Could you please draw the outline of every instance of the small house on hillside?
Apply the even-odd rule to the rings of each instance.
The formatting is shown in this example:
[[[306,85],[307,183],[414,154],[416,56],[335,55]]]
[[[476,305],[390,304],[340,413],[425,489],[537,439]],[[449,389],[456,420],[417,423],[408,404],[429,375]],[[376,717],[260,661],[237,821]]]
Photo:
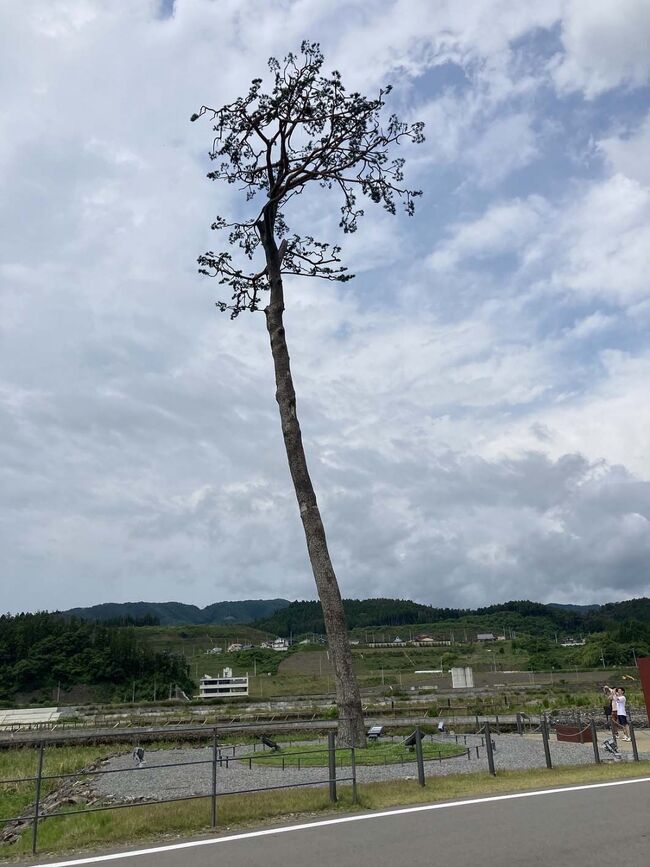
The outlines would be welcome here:
[[[282,638],[276,638],[271,645],[271,649],[279,652],[288,651],[289,647],[288,639]]]
[[[482,642],[494,641],[495,637],[493,633],[477,633],[477,641]]]

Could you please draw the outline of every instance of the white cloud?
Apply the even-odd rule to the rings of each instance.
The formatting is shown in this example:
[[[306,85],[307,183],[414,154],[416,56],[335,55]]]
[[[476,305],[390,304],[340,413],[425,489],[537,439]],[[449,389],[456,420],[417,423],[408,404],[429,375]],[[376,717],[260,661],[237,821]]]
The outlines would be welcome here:
[[[647,84],[650,77],[650,55],[647,48],[650,41],[650,7],[645,0],[623,0],[614,4],[603,0],[571,0],[565,5],[561,30],[564,53],[557,56],[552,73],[558,90],[568,92],[582,90],[587,98],[593,98],[606,91],[621,85],[637,87]]]
[[[493,204],[486,212],[476,219],[458,223],[450,227],[450,236],[448,240],[440,242],[428,259],[429,266],[435,270],[448,270],[462,264],[507,253],[519,254],[540,230],[547,219],[550,209],[542,197],[532,196],[525,200],[517,200]]]
[[[639,356],[610,350],[601,354],[602,376],[587,392],[579,392],[565,397],[558,402],[533,411],[524,418],[502,430],[484,449],[485,455],[516,454],[523,450],[542,448],[552,456],[558,457],[568,452],[579,452],[595,462],[605,455],[611,463],[626,467],[640,479],[650,479],[650,465],[646,445],[646,432],[650,423],[650,413],[645,396],[650,368],[650,356],[647,352]],[[544,437],[541,443],[537,425],[543,425]]]
[[[481,267],[485,260],[507,254],[512,256],[519,271],[518,283],[524,292],[533,289],[585,300],[600,299],[624,308],[650,299],[650,287],[647,276],[650,269],[650,189],[621,174],[615,174],[603,180],[577,185],[570,195],[554,204],[538,195],[491,204],[482,215],[451,225],[448,239],[439,242],[426,261],[434,271],[447,272],[458,268],[471,270]]]
[[[491,187],[496,185],[513,172],[524,167],[533,161],[539,152],[536,142],[537,136],[533,129],[530,116],[522,113],[497,118],[475,144],[468,147],[467,159],[471,167],[476,171],[481,185]]]
[[[566,332],[567,339],[580,339],[589,338],[600,333],[610,327],[616,324],[617,316],[603,314],[600,310],[582,318],[571,326]]]
[[[598,142],[598,146],[615,172],[620,174],[646,187],[650,187],[650,161],[647,156],[650,151],[650,112],[634,132],[624,137],[618,136],[613,136],[602,139]]]
[[[615,175],[603,181],[591,185],[572,203],[567,205],[532,248],[529,262],[547,261],[553,263],[548,285],[560,294],[570,292],[581,298],[600,298],[623,307],[645,300],[650,296],[650,287],[647,276],[650,268],[650,190],[622,175]]]

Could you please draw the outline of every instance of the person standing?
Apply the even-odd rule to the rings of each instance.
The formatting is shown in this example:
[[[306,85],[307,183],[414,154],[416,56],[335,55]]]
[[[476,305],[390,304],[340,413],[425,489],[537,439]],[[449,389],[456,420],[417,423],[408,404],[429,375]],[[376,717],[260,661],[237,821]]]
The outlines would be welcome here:
[[[619,686],[616,690],[617,718],[617,724],[623,731],[622,740],[631,741],[629,730],[629,726],[627,716],[625,689]]]
[[[612,701],[607,691],[609,687],[603,685],[603,692],[606,696],[604,705],[603,710],[605,717],[605,725],[608,730],[611,726],[610,723],[612,711]]]
[[[609,721],[608,721],[611,727],[612,736],[615,738],[617,735],[617,729],[618,721],[617,714],[618,710],[616,689],[611,687],[608,685],[604,685],[603,690],[606,696],[608,697],[610,706]]]

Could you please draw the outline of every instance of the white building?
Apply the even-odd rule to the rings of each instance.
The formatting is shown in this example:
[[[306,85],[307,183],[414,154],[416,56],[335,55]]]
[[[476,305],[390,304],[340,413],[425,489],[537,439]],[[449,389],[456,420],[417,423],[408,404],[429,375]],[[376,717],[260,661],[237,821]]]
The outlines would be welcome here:
[[[271,649],[281,652],[284,651],[288,651],[289,645],[287,639],[283,638],[276,638],[271,645]]]
[[[452,686],[454,689],[461,688],[474,688],[473,669],[470,667],[451,667],[452,681]]]
[[[231,668],[225,667],[221,676],[214,677],[210,675],[206,674],[200,679],[199,685],[200,689],[199,698],[229,698],[235,696],[247,696],[249,693],[249,679],[248,674],[244,676],[233,676]]]

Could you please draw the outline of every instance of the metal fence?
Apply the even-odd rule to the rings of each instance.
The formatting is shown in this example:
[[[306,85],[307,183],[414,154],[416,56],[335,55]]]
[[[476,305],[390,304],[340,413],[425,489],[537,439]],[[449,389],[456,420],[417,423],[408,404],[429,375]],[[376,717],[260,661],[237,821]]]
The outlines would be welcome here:
[[[211,766],[211,780],[210,791],[204,794],[181,795],[174,797],[120,804],[109,804],[43,814],[42,809],[44,784],[53,781],[90,777],[94,778],[109,774],[137,773],[140,769],[139,764],[124,768],[81,770],[70,773],[49,774],[44,772],[44,760],[48,744],[42,740],[37,746],[36,773],[32,776],[0,780],[0,786],[30,783],[34,785],[35,797],[33,807],[20,816],[0,817],[0,825],[4,826],[16,822],[31,822],[32,854],[37,852],[39,823],[44,819],[68,817],[83,814],[193,800],[211,799],[211,827],[217,827],[218,800],[221,796],[250,794],[258,792],[327,785],[329,790],[329,800],[334,804],[337,800],[337,783],[351,782],[353,803],[357,804],[357,787],[356,754],[354,746],[347,748],[335,746],[335,732],[328,732],[326,746],[300,752],[301,757],[316,754],[327,754],[326,777],[304,782],[285,782],[281,785],[259,786],[237,789],[219,793],[217,787],[218,769],[229,766],[232,759],[227,753],[232,747],[219,744],[219,732],[216,728],[211,731],[211,758],[179,762],[167,762],[146,767],[148,771],[159,771],[164,769],[192,766]],[[343,749],[349,751],[350,761],[350,773],[346,777],[337,772],[336,755]],[[251,768],[253,761],[258,762],[277,756],[284,771],[285,758],[267,750],[266,755],[260,754],[246,757]],[[114,738],[123,739],[124,733],[115,733]],[[257,743],[245,746],[257,747]],[[159,734],[169,734],[168,730]]]
[[[0,817],[0,826],[22,822],[22,832],[31,827],[32,853],[37,851],[39,827],[44,818],[53,819],[91,813],[192,800],[209,800],[211,827],[217,826],[219,798],[229,795],[246,795],[258,792],[321,786],[327,786],[331,803],[337,802],[337,783],[351,783],[352,802],[357,804],[357,752],[355,747],[336,747],[334,731],[328,732],[324,745],[301,750],[299,755],[268,751],[275,743],[266,737],[266,746],[253,741],[240,744],[225,744],[222,739],[229,733],[219,728],[192,727],[187,729],[147,731],[149,740],[157,734],[168,739],[173,734],[175,742],[188,743],[198,737],[209,751],[208,757],[189,761],[173,761],[147,765],[146,771],[159,772],[164,769],[194,766],[210,766],[208,791],[125,803],[104,803],[59,812],[49,811],[46,801],[46,790],[52,782],[142,772],[136,763],[128,767],[88,768],[68,773],[45,773],[46,752],[58,748],[42,739],[36,746],[36,769],[32,776],[0,780],[0,785],[30,784],[34,786],[34,803],[20,816]],[[501,723],[498,717],[478,721],[475,732],[468,734],[449,732],[426,736],[418,725],[408,739],[410,752],[400,758],[402,764],[416,764],[418,785],[425,786],[427,769],[434,774],[433,765],[446,759],[441,750],[436,758],[429,749],[425,758],[423,747],[424,738],[453,742],[459,747],[454,758],[482,759],[491,774],[496,775],[499,764],[503,770],[509,767],[507,746],[502,752],[500,741]],[[286,767],[317,772],[319,767],[310,762],[309,756],[323,755],[323,775],[304,780],[288,779],[277,785],[244,786],[220,791],[217,784],[220,769],[227,769],[236,761],[238,769],[270,763],[284,771]],[[552,720],[542,715],[537,725],[523,714],[517,714],[515,731],[518,735],[533,734],[540,736],[544,763],[548,769],[553,767],[550,739]],[[580,743],[591,742],[595,763],[602,762],[601,747],[598,742],[596,721],[593,717],[574,727]],[[102,742],[124,743],[125,731],[117,731],[101,738]],[[629,727],[633,761],[640,761],[634,727]],[[535,746],[538,765],[543,767],[539,746]],[[514,734],[502,741],[523,743]],[[138,735],[128,737],[134,746],[140,742]],[[397,736],[406,747],[407,742],[398,736],[388,735],[392,739]],[[88,742],[96,742],[96,737],[89,735]],[[79,744],[78,739],[70,739],[69,744]],[[615,754],[608,759],[621,758]]]

